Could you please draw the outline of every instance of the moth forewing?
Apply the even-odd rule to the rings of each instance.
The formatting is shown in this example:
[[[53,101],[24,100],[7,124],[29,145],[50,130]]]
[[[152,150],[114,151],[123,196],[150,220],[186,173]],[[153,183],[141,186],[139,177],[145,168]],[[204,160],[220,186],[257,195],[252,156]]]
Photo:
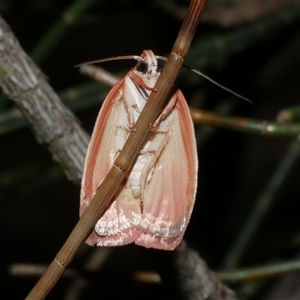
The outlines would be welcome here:
[[[194,203],[197,181],[197,162],[196,145],[193,126],[188,107],[182,93],[178,89],[168,105],[152,126],[152,130],[138,155],[134,164],[112,200],[111,204],[97,223],[94,230],[87,240],[87,244],[102,246],[118,246],[133,243],[147,247],[169,250],[173,250],[181,241],[190,217]],[[151,92],[155,92],[154,86],[160,73],[155,56],[151,50],[145,50],[141,56],[137,66],[130,71],[109,93],[102,107],[96,122],[87,154],[84,171],[81,194],[81,214],[90,202],[98,187],[104,179],[122,148],[130,132],[135,130],[134,125],[142,110]]]

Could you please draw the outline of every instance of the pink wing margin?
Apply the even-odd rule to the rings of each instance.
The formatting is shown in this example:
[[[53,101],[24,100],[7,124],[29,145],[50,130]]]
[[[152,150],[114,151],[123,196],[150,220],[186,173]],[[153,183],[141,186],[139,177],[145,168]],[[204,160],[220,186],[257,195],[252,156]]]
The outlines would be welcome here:
[[[103,141],[103,135],[107,125],[108,120],[115,105],[118,100],[119,92],[122,87],[124,83],[124,79],[116,84],[110,91],[107,96],[102,106],[97,118],[93,131],[91,140],[87,151],[84,169],[81,186],[81,193],[80,216],[88,205],[92,198],[95,193],[98,186],[94,186],[95,179],[94,178],[95,165],[98,158],[100,146]],[[102,169],[102,178],[98,178],[100,184],[104,179],[108,172],[112,166],[108,160],[103,160]]]

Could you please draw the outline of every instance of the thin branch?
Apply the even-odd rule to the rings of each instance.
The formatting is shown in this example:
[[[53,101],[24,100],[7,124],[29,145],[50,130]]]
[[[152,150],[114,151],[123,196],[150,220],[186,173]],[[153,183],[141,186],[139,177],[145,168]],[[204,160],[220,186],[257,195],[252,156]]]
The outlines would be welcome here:
[[[272,276],[286,275],[288,273],[295,272],[300,270],[300,260],[295,260],[293,261],[285,262],[264,266],[259,266],[255,268],[241,269],[235,271],[229,272],[218,272],[217,274],[219,278],[223,281],[232,282],[232,283],[249,281],[256,280],[263,278],[269,278]]]
[[[225,128],[238,131],[257,134],[267,136],[298,136],[300,133],[300,123],[284,123],[280,122],[264,121],[246,118],[229,116],[224,115],[202,110],[198,109],[191,109],[191,113],[194,123],[201,124],[210,125],[214,127]]]

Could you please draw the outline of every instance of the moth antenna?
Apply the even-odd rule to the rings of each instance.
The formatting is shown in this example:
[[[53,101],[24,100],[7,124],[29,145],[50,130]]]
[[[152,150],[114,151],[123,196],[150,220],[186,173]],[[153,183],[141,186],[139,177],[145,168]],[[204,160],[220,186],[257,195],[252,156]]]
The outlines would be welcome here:
[[[249,99],[241,95],[226,87],[217,82],[205,74],[198,70],[185,65],[182,66],[184,67],[199,75],[208,80],[217,86],[226,91],[236,96],[237,97],[247,101],[247,102],[252,103]],[[162,61],[167,61],[167,58],[165,57],[156,55],[156,58],[159,59],[164,60]]]
[[[125,56],[120,56],[112,57],[101,59],[94,60],[90,61],[88,61],[75,65],[74,68],[81,67],[79,66],[94,64],[108,61],[119,60],[126,60],[133,59],[139,61],[144,61],[140,56],[134,55],[129,55]]]
[[[195,73],[198,74],[211,82],[217,86],[230,93],[236,96],[237,97],[247,101],[247,102],[252,103],[249,99],[241,95],[226,87],[217,82],[205,74],[200,71],[196,69],[194,69],[184,65],[184,67],[188,68],[189,69]]]

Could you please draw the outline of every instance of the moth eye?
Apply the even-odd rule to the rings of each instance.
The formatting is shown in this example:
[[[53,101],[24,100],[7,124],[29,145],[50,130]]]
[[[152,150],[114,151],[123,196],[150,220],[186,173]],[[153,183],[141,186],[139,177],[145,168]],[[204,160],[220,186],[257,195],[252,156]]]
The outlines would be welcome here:
[[[148,69],[148,66],[146,62],[142,61],[138,61],[136,67],[137,71],[138,71],[142,73],[146,73]]]

